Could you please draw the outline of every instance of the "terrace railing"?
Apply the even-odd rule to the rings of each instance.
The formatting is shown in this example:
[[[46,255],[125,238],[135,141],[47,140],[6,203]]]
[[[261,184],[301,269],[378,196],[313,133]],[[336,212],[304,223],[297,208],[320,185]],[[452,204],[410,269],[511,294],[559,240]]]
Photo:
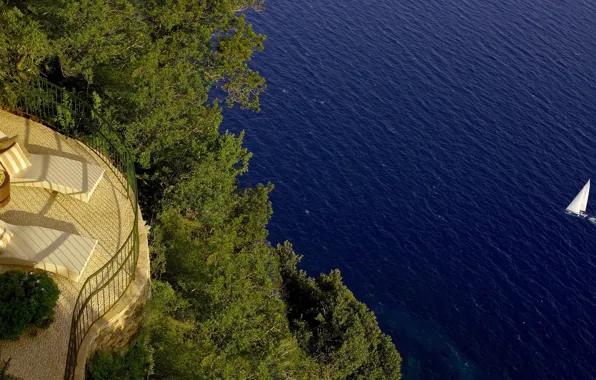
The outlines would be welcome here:
[[[134,277],[137,263],[139,242],[138,225],[138,193],[134,163],[125,145],[108,120],[104,119],[94,107],[75,93],[53,84],[43,78],[20,72],[15,75],[6,75],[6,71],[0,70],[0,107],[13,112],[27,115],[42,122],[65,136],[78,139],[90,147],[99,158],[104,161],[125,189],[134,213],[134,221],[132,229],[118,250],[108,262],[84,281],[73,310],[72,319],[64,379],[71,380],[74,376],[78,352],[85,337],[93,324],[107,313],[123,295]]]

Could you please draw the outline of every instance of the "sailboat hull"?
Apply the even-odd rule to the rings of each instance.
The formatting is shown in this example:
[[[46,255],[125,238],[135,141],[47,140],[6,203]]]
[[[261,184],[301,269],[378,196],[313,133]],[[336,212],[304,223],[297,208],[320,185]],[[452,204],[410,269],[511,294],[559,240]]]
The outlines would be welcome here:
[[[589,216],[588,214],[584,212],[576,213],[572,211],[568,210],[565,210],[565,213],[569,215],[583,218],[587,218]]]

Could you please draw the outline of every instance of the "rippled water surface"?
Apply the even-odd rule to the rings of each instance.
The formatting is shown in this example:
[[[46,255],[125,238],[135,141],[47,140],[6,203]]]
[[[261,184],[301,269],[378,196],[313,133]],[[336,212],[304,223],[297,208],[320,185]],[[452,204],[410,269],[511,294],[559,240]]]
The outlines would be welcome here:
[[[596,224],[564,214],[564,209],[590,176],[596,176],[596,5],[593,1],[517,0],[453,0],[297,1],[268,1],[268,11],[249,17],[255,28],[268,36],[264,50],[250,63],[270,81],[260,114],[226,110],[223,128],[247,131],[246,146],[255,153],[246,182],[272,181],[277,186],[271,195],[275,212],[270,226],[272,242],[290,239],[304,258],[303,267],[313,275],[339,267],[348,286],[377,313],[384,331],[390,334],[405,360],[406,379],[596,379]]]

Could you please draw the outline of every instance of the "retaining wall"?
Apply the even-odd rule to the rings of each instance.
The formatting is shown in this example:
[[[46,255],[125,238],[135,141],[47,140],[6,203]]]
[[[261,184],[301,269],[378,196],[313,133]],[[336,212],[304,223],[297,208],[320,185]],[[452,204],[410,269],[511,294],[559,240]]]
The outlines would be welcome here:
[[[141,216],[139,208],[139,254],[135,276],[124,295],[109,311],[106,315],[95,322],[83,341],[78,352],[74,380],[84,380],[86,361],[98,350],[119,350],[127,345],[139,328],[142,316],[142,311],[150,296],[151,285],[150,280],[150,269],[149,250],[147,234],[147,228]]]

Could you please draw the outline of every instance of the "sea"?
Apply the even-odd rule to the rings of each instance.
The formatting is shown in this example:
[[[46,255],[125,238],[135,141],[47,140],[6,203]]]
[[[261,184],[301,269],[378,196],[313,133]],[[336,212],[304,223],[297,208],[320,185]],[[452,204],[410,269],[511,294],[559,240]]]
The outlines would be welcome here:
[[[247,15],[255,30],[267,35],[264,52],[257,53],[249,64],[266,78],[269,86],[261,98],[261,113],[226,109],[221,130],[246,131],[245,146],[255,154],[242,184],[273,182],[275,189],[271,195],[274,212],[269,229],[272,244],[289,240],[304,258],[301,267],[313,276],[339,268],[347,287],[376,314],[383,331],[390,335],[403,358],[403,379],[596,379],[596,225],[593,220],[567,215],[564,210],[589,178],[596,178],[596,2],[589,0],[379,0],[363,1],[279,0],[265,2],[266,11]],[[596,196],[587,211],[596,216]]]

